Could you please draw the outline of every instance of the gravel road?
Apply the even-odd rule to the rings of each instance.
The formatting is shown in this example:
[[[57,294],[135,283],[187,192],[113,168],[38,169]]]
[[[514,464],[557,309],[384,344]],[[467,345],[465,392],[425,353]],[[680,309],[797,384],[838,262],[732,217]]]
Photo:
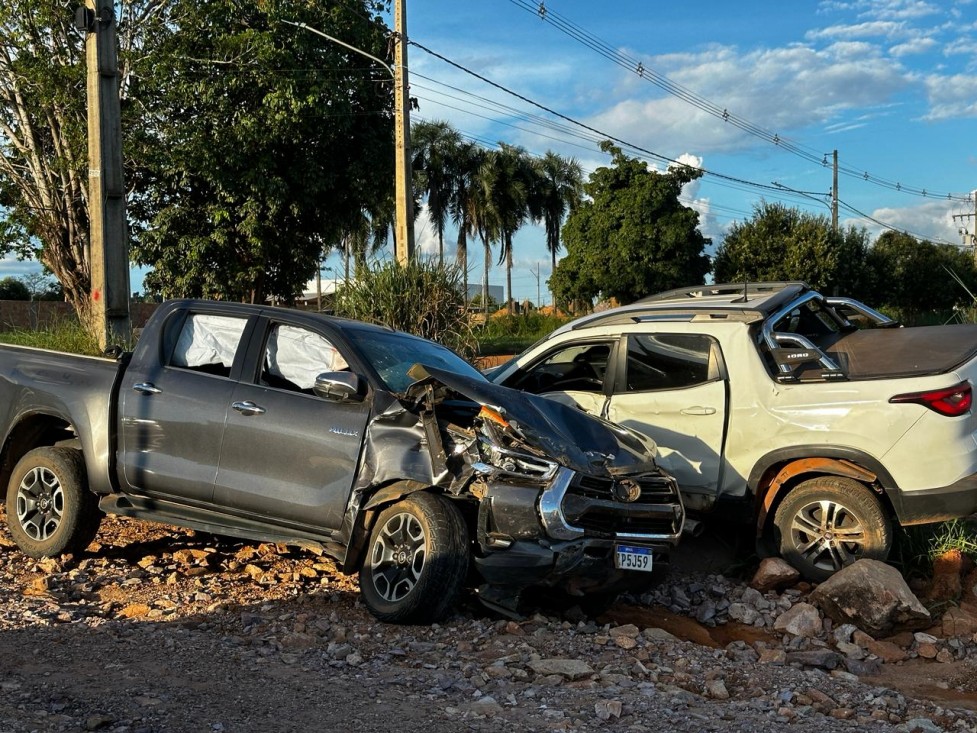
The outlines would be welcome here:
[[[624,600],[595,621],[576,610],[540,612],[521,621],[503,619],[466,602],[446,623],[428,628],[379,625],[359,603],[355,579],[340,575],[328,559],[305,550],[237,541],[118,518],[107,518],[94,546],[81,557],[35,562],[20,554],[6,536],[0,536],[0,733],[101,730],[117,733],[327,731],[634,731],[977,731],[977,644],[971,639],[902,636],[892,641],[906,659],[886,662],[851,641],[851,630],[824,627],[812,637],[797,637],[773,628],[779,615],[804,600],[805,588],[761,594],[713,572],[676,571],[650,594]],[[941,652],[941,662],[919,654],[930,647]]]

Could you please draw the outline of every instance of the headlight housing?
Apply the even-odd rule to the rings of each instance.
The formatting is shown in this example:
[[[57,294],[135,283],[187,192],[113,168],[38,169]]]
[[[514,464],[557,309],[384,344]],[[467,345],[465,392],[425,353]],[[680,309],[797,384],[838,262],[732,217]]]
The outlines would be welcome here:
[[[529,479],[542,484],[550,481],[559,469],[558,463],[530,452],[524,442],[517,437],[512,426],[504,417],[501,411],[483,406],[479,414],[480,422],[478,448],[483,462],[473,467],[479,472],[499,478],[512,477],[523,481]]]

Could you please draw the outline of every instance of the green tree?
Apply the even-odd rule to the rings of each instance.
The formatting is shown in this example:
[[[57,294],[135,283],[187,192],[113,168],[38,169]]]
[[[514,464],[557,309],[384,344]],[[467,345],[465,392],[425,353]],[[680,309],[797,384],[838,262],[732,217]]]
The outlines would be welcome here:
[[[536,201],[535,206],[546,232],[546,246],[551,255],[551,266],[554,271],[556,267],[556,256],[561,248],[561,231],[564,219],[568,212],[576,208],[582,202],[583,184],[582,171],[579,164],[573,159],[564,158],[558,154],[548,151],[543,158],[534,161],[537,172],[533,197]]]
[[[811,214],[779,203],[762,202],[755,206],[753,216],[747,221],[734,223],[717,251],[714,261],[714,276],[717,282],[803,280],[813,287],[828,293],[863,297],[869,285],[865,262],[868,246],[868,236],[864,229],[850,228],[834,234],[827,216]]]
[[[66,300],[72,304],[83,323],[89,323],[91,278],[89,226],[86,96],[84,37],[72,27],[73,6],[60,0],[10,0],[0,18],[0,207],[5,213],[0,225],[0,254],[14,253],[41,261],[61,283]],[[120,4],[121,79],[130,79],[130,49],[138,42],[131,30],[139,28],[162,6],[161,0],[123,0]],[[123,115],[128,121],[136,108],[127,105]]]
[[[530,196],[534,183],[534,171],[529,158],[521,147],[500,143],[500,148],[489,152],[483,164],[480,177],[484,195],[483,202],[486,217],[492,224],[497,233],[501,245],[499,263],[505,262],[507,309],[512,314],[514,307],[512,295],[511,274],[513,259],[513,236],[530,215]]]
[[[874,276],[873,302],[895,313],[900,320],[912,324],[924,313],[949,310],[958,305],[973,304],[968,293],[955,282],[949,271],[956,273],[972,292],[977,293],[977,271],[970,253],[948,245],[938,245],[900,232],[888,231],[881,234],[868,254],[868,264]]]
[[[386,72],[366,70],[361,58],[280,20],[304,21],[381,56],[385,51],[387,30],[376,14],[387,4],[378,0],[353,0],[344,4],[318,4],[297,0],[227,0],[213,4],[184,0],[118,0],[117,4],[124,142],[134,257],[154,267],[146,282],[159,293],[260,300],[267,293],[289,296],[314,272],[321,247],[339,241],[339,232],[363,207],[371,211],[392,178],[390,90]],[[56,0],[10,0],[0,21],[0,204],[6,215],[0,226],[0,252],[34,256],[52,271],[83,322],[89,323],[90,285],[87,139],[84,37],[72,28],[73,7]]]
[[[393,177],[389,74],[340,46],[282,21],[304,22],[378,56],[385,54],[387,30],[379,20],[365,17],[380,10],[383,3],[364,0],[352,3],[309,3],[304,0],[231,0],[203,3],[192,0],[171,0],[146,32],[154,47],[134,67],[147,128],[134,153],[139,164],[132,206],[135,221],[148,224],[134,231],[133,258],[154,268],[146,277],[147,287],[165,296],[188,295],[260,302],[270,295],[290,299],[314,273],[324,247],[340,242],[344,232],[362,232],[361,217],[381,211]]]
[[[21,276],[17,279],[26,287],[29,300],[59,300],[63,299],[63,294],[59,285],[56,280],[53,280],[48,272],[33,272]]]
[[[426,194],[429,215],[437,233],[439,249],[439,262],[444,260],[444,232],[450,211],[452,197],[459,174],[457,170],[461,136],[447,121],[416,122],[411,128],[411,142],[415,183],[415,192]]]
[[[479,204],[479,172],[485,156],[485,150],[473,143],[462,142],[456,150],[454,174],[455,180],[451,197],[450,208],[452,219],[458,230],[456,249],[456,263],[462,272],[464,292],[468,293],[468,236],[477,236],[479,215],[476,210]]]
[[[0,300],[13,300],[22,301],[31,299],[31,292],[26,284],[14,277],[7,277],[0,280]]]
[[[710,263],[703,250],[708,241],[698,230],[698,213],[678,201],[683,185],[699,177],[702,173],[685,167],[671,169],[665,173],[651,172],[645,162],[625,155],[611,143],[603,142],[600,149],[612,154],[612,166],[597,168],[583,188],[589,198],[571,212],[563,228],[563,238],[568,253],[556,267],[549,286],[561,301],[590,300],[598,296],[628,303],[646,295],[673,287],[702,283]]]

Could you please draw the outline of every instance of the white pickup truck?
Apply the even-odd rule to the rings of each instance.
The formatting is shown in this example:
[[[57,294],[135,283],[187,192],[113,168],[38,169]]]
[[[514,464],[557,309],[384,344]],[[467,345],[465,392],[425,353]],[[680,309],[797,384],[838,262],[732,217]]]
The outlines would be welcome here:
[[[859,557],[884,559],[890,551],[893,521],[907,526],[965,516],[977,510],[977,419],[972,410],[972,386],[977,376],[977,324],[906,328],[853,299],[824,297],[801,282],[711,285],[666,292],[623,307],[592,314],[567,324],[489,375],[493,381],[570,404],[646,434],[659,443],[659,463],[676,477],[691,512],[719,511],[755,522],[758,535],[811,580],[821,580]]]

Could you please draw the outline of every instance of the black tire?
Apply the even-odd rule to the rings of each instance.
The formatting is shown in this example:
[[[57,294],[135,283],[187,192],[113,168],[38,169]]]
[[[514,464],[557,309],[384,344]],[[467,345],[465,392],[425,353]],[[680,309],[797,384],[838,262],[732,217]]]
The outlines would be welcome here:
[[[843,567],[864,558],[884,561],[888,557],[892,541],[891,523],[880,502],[868,487],[851,479],[831,476],[824,476],[804,481],[790,491],[779,506],[774,517],[775,539],[782,557],[800,572],[805,579],[816,582],[824,581]]]
[[[604,614],[614,606],[620,596],[620,592],[597,592],[593,593],[589,593],[574,600],[587,617],[594,619]]]
[[[72,448],[42,447],[30,451],[16,465],[9,481],[6,496],[6,513],[8,528],[15,543],[27,555],[34,558],[52,557],[83,551],[96,536],[102,515],[98,508],[97,497],[88,490],[85,466],[81,452]]]
[[[368,610],[381,621],[392,623],[432,623],[447,617],[463,586],[469,566],[469,544],[466,524],[458,508],[450,501],[441,496],[424,492],[417,492],[386,509],[379,515],[370,535],[366,556],[360,572],[361,593]]]

